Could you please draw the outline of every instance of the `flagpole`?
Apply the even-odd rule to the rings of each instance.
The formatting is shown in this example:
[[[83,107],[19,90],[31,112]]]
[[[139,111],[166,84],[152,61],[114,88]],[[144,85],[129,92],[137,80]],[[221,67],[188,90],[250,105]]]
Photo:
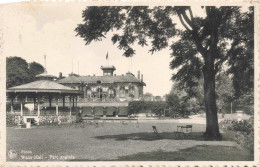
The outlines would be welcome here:
[[[109,67],[109,62],[108,51],[106,57],[106,59]]]
[[[46,55],[44,55],[45,67],[45,72],[46,70]]]

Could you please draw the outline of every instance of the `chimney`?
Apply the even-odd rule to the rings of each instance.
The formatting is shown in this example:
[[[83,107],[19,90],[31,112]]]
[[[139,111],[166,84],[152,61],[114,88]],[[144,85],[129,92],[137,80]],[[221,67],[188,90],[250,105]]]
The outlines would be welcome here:
[[[141,76],[141,81],[143,81],[143,73]]]
[[[140,79],[140,71],[138,71],[138,76],[137,74],[139,81]]]
[[[116,74],[113,75],[116,76]]]
[[[95,76],[95,74],[92,75]]]
[[[62,72],[59,72],[59,79],[62,79]]]

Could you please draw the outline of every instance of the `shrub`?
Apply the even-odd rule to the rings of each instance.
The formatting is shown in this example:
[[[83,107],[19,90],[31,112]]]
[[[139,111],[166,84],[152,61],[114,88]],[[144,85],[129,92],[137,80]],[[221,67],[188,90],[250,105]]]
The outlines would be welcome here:
[[[234,132],[235,131],[237,131],[245,133],[249,135],[249,134],[253,132],[253,122],[249,121],[251,120],[246,121],[248,120],[243,120],[241,121],[234,121],[232,124]]]
[[[254,134],[253,132],[249,134],[248,134],[245,132],[237,132],[235,138],[235,140],[238,144],[240,148],[245,148],[251,152],[253,153],[254,151]]]
[[[78,123],[82,122],[82,117],[81,113],[77,113],[76,117],[76,121],[74,122]]]
[[[164,111],[164,110],[167,106],[166,102],[162,101],[130,101],[128,107],[128,115],[135,114],[137,114],[141,112],[148,113],[152,112],[153,113],[160,116],[163,115]]]
[[[231,130],[236,132],[235,139],[234,139],[239,146],[239,147],[248,149],[251,152],[255,151],[254,150],[254,120],[252,116],[249,120],[233,121],[235,120],[226,120],[222,121],[219,123],[219,127],[224,130]]]
[[[229,130],[233,130],[233,127],[232,122],[235,122],[232,120],[224,120],[219,123],[219,128],[226,131]]]
[[[59,119],[59,123],[62,124],[71,124],[72,123],[71,116],[60,116]]]
[[[25,124],[23,116],[21,116],[20,119],[20,123],[21,125]]]
[[[15,115],[11,114],[6,114],[6,125],[8,126],[12,126],[16,124],[15,120],[16,121],[15,119]]]
[[[40,116],[39,120],[39,124],[43,125],[58,124],[58,117],[56,116]]]

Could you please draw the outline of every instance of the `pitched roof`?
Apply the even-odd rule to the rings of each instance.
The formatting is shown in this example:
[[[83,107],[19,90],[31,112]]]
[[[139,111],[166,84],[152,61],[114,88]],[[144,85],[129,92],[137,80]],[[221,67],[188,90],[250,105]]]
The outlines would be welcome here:
[[[141,83],[145,85],[145,83],[135,77],[136,76],[130,75],[123,75],[121,76],[79,76],[81,77],[70,76],[62,79],[57,82],[60,83],[81,83],[83,82],[88,84],[89,83],[97,83],[97,81],[101,81],[101,83]]]
[[[69,93],[80,94],[81,91],[79,91],[75,89],[62,85],[53,81],[45,80],[38,80],[33,82],[21,85],[9,88],[8,90],[7,88],[7,92],[41,92],[58,93]]]

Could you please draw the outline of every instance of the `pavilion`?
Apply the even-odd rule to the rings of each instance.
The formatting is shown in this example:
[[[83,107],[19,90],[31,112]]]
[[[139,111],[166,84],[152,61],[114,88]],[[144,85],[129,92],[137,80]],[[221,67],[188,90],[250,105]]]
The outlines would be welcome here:
[[[21,108],[21,114],[19,115],[23,116],[23,107],[24,99],[28,97],[33,99],[33,109],[35,109],[36,102],[37,104],[37,114],[38,118],[41,114],[40,107],[40,99],[46,96],[49,100],[49,107],[53,106],[51,105],[52,99],[55,99],[56,103],[56,114],[58,117],[59,113],[58,99],[62,98],[63,102],[63,109],[65,106],[65,97],[69,97],[69,112],[70,116],[72,111],[71,107],[71,100],[72,98],[73,108],[74,106],[74,99],[76,99],[76,107],[77,105],[77,96],[82,94],[82,91],[77,90],[60,84],[52,80],[56,77],[51,75],[50,75],[45,71],[44,73],[36,76],[39,80],[25,84],[19,86],[15,86],[8,89],[7,90],[7,94],[8,96],[11,100],[11,112],[13,112],[13,102],[16,97],[20,98]]]

